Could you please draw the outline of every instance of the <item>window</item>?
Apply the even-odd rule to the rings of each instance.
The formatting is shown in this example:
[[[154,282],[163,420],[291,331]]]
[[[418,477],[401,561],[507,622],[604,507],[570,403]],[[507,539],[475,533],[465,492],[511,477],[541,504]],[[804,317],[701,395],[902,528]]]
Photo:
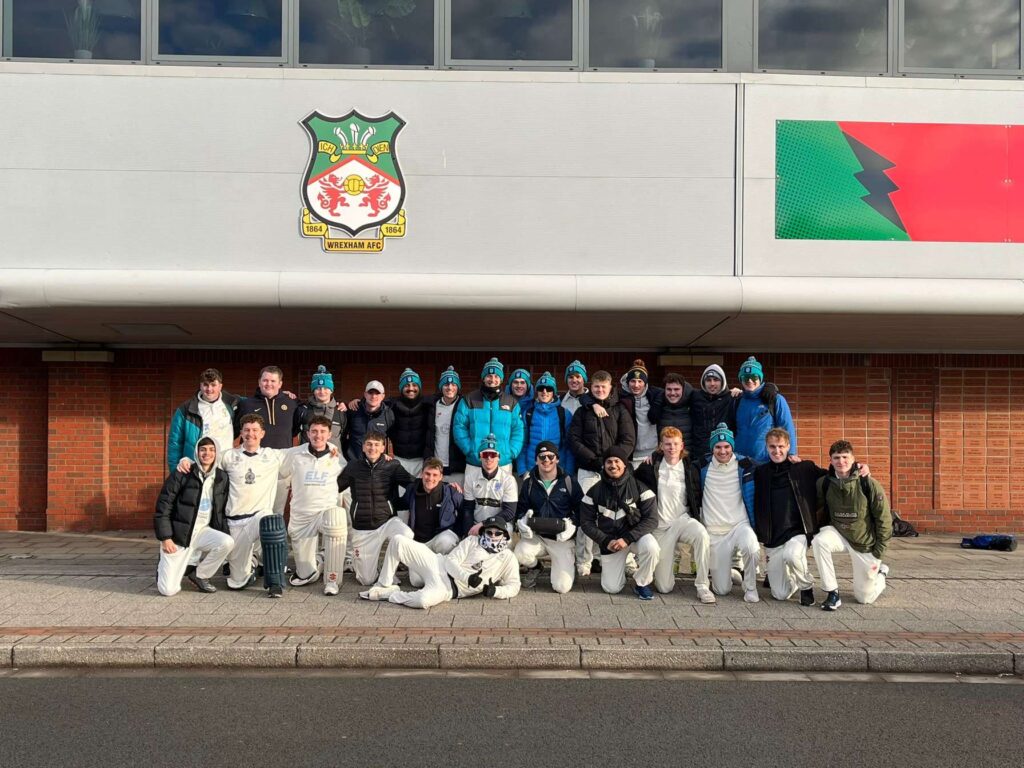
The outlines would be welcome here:
[[[233,58],[241,57],[279,59],[283,57],[282,0],[158,0],[158,39],[157,56]]]
[[[299,61],[305,64],[396,65],[433,66],[435,62],[434,49],[435,30],[434,21],[434,0],[302,0],[300,7],[300,44]]]
[[[589,66],[615,68],[718,68],[722,66],[722,0],[591,0],[589,28]]]
[[[888,0],[858,0],[854,2],[838,2],[834,0],[759,0],[757,21],[757,69],[851,72],[888,72]]]
[[[449,0],[450,54],[451,61],[551,63],[571,63],[576,60],[574,40],[574,0]]]
[[[31,58],[91,59],[114,60],[141,60],[141,0],[8,0],[7,23],[11,26],[7,33],[7,56]]]
[[[994,70],[1020,70],[1020,35],[1021,15],[1020,0],[905,0],[901,47],[903,67],[914,69]]]

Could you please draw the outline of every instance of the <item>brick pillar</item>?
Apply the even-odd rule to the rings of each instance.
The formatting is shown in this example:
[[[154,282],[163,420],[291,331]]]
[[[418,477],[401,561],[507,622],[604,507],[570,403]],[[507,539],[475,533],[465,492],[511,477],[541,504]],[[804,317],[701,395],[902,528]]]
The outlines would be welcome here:
[[[923,530],[941,528],[941,521],[936,514],[935,481],[935,445],[934,422],[936,395],[936,369],[914,368],[893,370],[893,401],[892,428],[893,484],[890,501],[897,511]]]
[[[112,352],[44,352],[43,360],[48,363],[48,454],[47,531],[89,531],[105,529],[110,495],[109,454],[111,372]]]

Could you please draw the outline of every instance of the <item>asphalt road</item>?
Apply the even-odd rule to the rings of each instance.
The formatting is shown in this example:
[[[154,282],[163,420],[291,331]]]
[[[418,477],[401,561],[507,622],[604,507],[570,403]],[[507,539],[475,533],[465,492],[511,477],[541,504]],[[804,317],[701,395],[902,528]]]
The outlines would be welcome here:
[[[69,766],[316,766],[473,766],[614,766],[618,768],[689,765],[730,766],[1020,766],[1024,731],[1024,685],[625,680],[430,678],[297,677],[288,674],[246,675],[215,675],[0,677],[0,764],[7,768]]]

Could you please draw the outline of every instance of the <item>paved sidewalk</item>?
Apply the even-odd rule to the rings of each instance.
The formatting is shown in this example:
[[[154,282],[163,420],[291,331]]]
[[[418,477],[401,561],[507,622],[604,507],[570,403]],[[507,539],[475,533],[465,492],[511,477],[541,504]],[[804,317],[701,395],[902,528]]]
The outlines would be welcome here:
[[[425,611],[359,600],[350,573],[339,596],[325,597],[319,585],[287,589],[282,600],[270,600],[260,588],[234,593],[222,588],[211,596],[186,588],[170,599],[157,594],[154,581],[158,547],[151,535],[131,532],[96,534],[0,533],[0,666],[251,666],[262,667],[652,669],[862,672],[954,672],[980,674],[1024,674],[1024,552],[996,553],[961,550],[956,537],[936,536],[895,540],[887,560],[892,570],[886,591],[874,606],[859,606],[852,600],[847,560],[838,556],[843,607],[835,614],[772,600],[763,588],[759,604],[745,604],[739,589],[710,607],[696,602],[691,577],[681,577],[674,592],[643,604],[629,592],[610,597],[599,590],[598,577],[581,580],[568,595],[553,594],[546,579],[509,602],[477,598],[447,603]]]

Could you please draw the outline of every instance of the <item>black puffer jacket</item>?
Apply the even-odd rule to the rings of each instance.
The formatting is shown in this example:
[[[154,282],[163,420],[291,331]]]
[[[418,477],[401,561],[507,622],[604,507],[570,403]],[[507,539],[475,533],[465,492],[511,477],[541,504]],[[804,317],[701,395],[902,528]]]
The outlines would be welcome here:
[[[692,443],[687,443],[688,449],[695,458],[702,459],[711,453],[709,442],[712,433],[719,423],[726,423],[731,431],[736,431],[734,399],[728,390],[716,395],[711,395],[703,390],[695,390],[691,403],[692,431]]]
[[[157,500],[154,524],[156,538],[161,541],[170,539],[178,546],[189,547],[203,487],[203,478],[198,464],[194,464],[188,473],[173,472],[166,478]],[[228,475],[222,470],[215,468],[210,527],[223,532],[227,532],[225,512],[228,495]]]
[[[428,431],[427,430],[429,417],[432,410],[432,405],[429,399],[418,396],[412,400],[402,397],[388,401],[394,415],[394,422],[389,433],[392,443],[395,455],[407,459],[419,459],[424,457]]]
[[[680,430],[683,435],[684,444],[688,450],[693,450],[693,427],[690,408],[692,396],[697,392],[689,383],[685,383],[682,399],[677,403],[670,403],[664,394],[653,404],[649,417],[651,422],[657,425],[658,435],[666,427],[674,427]],[[696,446],[695,454],[703,455],[704,449]]]
[[[347,428],[343,444],[346,459],[351,463],[363,459],[362,447],[365,436],[369,431],[376,431],[386,435],[390,434],[394,421],[394,415],[390,407],[385,403],[376,411],[372,413],[367,411],[365,401],[361,401],[357,408],[348,411],[348,419]]]
[[[632,453],[636,440],[635,428],[631,414],[619,401],[616,393],[612,392],[605,401],[599,401],[589,395],[581,399],[581,404],[573,416],[568,436],[569,444],[579,468],[597,472],[602,470],[603,462],[608,450],[615,445],[622,446]],[[609,415],[601,419],[592,411],[595,403],[604,406]]]
[[[353,505],[351,511],[354,530],[373,530],[378,528],[394,516],[395,503],[399,496],[399,489],[405,489],[414,479],[396,459],[387,460],[382,457],[372,464],[363,456],[357,460],[349,462],[338,478],[339,492],[351,487],[352,491]]]
[[[697,520],[701,519],[701,505],[702,501],[700,475],[700,471],[688,456],[682,459],[688,510],[689,515]],[[643,463],[634,471],[638,480],[658,495],[659,471],[665,455],[657,450],[651,457],[651,464]]]

